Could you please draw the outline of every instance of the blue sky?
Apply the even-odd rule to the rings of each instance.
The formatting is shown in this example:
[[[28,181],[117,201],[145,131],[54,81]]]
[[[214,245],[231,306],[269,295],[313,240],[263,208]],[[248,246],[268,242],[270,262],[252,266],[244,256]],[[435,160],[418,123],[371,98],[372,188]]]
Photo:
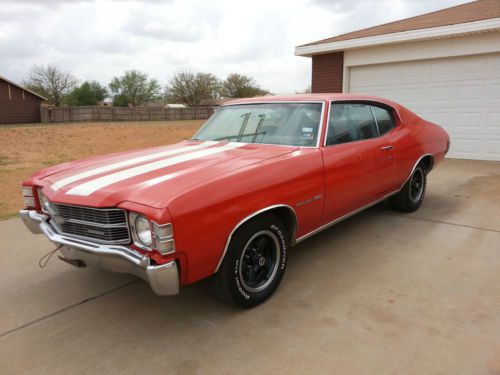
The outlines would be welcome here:
[[[228,0],[209,1],[205,0],[148,0],[142,1],[108,0],[0,0],[0,75],[21,83],[33,65],[53,63],[72,73],[80,80],[96,80],[106,85],[112,77],[131,69],[139,69],[160,80],[164,85],[175,72],[184,70],[210,72],[222,78],[233,72],[250,75],[264,88],[276,93],[291,93],[305,88],[310,83],[310,59],[294,56],[294,46],[347,32],[468,2],[463,0],[365,0],[361,1],[339,0],[254,0],[250,1]]]

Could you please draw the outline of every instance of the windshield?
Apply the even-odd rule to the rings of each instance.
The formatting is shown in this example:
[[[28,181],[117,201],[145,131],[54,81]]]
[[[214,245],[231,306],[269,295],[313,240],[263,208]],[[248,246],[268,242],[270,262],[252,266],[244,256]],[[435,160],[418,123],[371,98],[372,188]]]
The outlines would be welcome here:
[[[296,146],[316,146],[322,109],[322,103],[266,103],[264,104],[252,104],[232,105],[221,107],[205,124],[193,139],[197,140],[210,141],[222,140],[235,142],[256,143]]]

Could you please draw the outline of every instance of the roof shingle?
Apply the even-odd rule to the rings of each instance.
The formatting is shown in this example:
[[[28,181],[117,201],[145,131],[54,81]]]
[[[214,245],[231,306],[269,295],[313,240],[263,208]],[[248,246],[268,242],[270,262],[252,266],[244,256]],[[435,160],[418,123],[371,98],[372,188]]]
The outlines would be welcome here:
[[[472,2],[421,15],[396,21],[352,32],[310,43],[301,46],[307,46],[374,36],[414,30],[445,26],[496,18],[500,18],[500,0],[478,0]]]

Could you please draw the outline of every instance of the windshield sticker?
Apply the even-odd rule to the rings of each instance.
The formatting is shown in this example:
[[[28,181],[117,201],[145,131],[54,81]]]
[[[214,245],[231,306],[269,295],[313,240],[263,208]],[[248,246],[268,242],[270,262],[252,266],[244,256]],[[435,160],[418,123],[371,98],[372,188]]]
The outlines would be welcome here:
[[[302,127],[302,132],[305,132],[309,133],[313,132],[313,128],[309,127]]]

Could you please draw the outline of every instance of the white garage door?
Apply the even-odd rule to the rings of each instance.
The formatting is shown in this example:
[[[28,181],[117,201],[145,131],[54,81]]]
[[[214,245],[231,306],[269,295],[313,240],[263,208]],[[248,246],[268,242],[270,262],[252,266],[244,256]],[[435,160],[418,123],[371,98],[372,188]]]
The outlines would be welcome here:
[[[500,160],[500,54],[489,54],[462,57],[360,66],[350,68],[349,91],[355,93],[362,93],[380,96],[393,100],[409,108],[423,118],[443,126],[451,136],[452,145],[448,156],[454,158],[489,160]]]

